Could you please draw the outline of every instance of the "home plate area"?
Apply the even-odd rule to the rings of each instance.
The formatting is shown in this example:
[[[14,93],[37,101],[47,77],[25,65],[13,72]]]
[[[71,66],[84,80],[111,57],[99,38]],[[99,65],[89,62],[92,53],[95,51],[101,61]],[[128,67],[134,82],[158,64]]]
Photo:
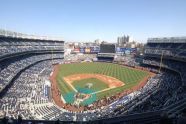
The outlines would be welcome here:
[[[96,94],[91,94],[93,91],[94,93],[94,91],[88,88],[80,88],[76,90],[79,92],[74,92],[68,93],[64,95],[64,99],[65,99],[67,103],[70,103],[77,106],[82,105],[89,105],[96,101],[96,99],[97,101]]]
[[[104,75],[98,74],[76,74],[68,76],[67,76],[63,78],[68,85],[73,89],[73,92],[68,93],[64,95],[64,98],[68,104],[69,103],[76,105],[88,105],[92,103],[97,100],[96,98],[96,94],[99,93],[107,91],[108,93],[110,89],[116,88],[124,85],[124,83],[119,80],[115,78]]]

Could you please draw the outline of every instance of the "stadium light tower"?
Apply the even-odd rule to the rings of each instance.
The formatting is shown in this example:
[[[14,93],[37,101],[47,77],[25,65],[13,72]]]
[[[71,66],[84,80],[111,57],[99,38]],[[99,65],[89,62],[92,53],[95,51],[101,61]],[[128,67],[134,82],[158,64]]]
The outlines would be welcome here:
[[[53,47],[51,53],[52,51],[52,66],[53,64]]]
[[[5,24],[5,35],[7,38],[7,33],[6,26]]]
[[[160,64],[159,73],[160,73],[162,65],[163,55],[163,49],[162,51]]]

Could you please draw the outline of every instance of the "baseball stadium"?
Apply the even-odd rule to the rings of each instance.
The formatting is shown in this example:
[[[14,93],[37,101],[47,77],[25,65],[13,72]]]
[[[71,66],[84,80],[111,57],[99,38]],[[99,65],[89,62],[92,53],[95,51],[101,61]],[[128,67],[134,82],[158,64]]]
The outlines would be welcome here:
[[[186,124],[186,27],[186,0],[2,0],[0,3],[0,124]]]
[[[8,117],[12,117],[12,121],[16,122],[22,120],[23,123],[31,122],[36,123],[41,123],[53,124],[57,122],[68,123],[124,123],[145,123],[159,123],[164,112],[169,119],[173,120],[183,112],[185,108],[185,61],[185,53],[186,37],[179,37],[167,38],[169,42],[165,41],[164,38],[149,38],[147,43],[144,48],[144,55],[138,54],[138,49],[134,48],[127,48],[119,47],[113,43],[106,43],[90,45],[86,44],[72,47],[72,43],[66,43],[62,40],[58,39],[43,39],[43,37],[27,35],[9,31],[2,30],[0,37],[1,52],[0,61],[0,92],[0,118],[1,123]],[[175,49],[178,53],[170,52]]]

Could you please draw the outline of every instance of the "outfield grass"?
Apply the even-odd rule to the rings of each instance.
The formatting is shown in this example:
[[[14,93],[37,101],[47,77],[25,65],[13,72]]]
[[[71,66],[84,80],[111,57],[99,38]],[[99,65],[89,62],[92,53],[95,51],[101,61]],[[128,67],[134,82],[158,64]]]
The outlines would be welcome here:
[[[109,95],[108,96],[116,94],[118,92],[124,91],[125,89],[129,89],[134,86],[138,84],[143,78],[149,75],[149,73],[145,71],[139,70],[115,64],[109,63],[105,63],[98,62],[94,63],[80,63],[64,64],[60,65],[59,73],[57,75],[57,82],[61,91],[62,95],[71,92],[73,92],[73,90],[64,82],[63,77],[68,76],[74,74],[88,73],[91,74],[101,74],[110,76],[116,78],[125,83],[125,85],[121,87],[117,88],[107,91],[96,94],[98,99],[99,99],[105,96],[105,95]]]
[[[87,83],[91,83],[92,85],[92,87],[90,87],[90,91],[91,90],[94,92],[99,91],[104,89],[109,88],[107,84],[106,84],[100,80],[95,78],[89,78],[87,79],[77,80],[72,83],[73,86],[77,89],[82,88],[86,88]]]

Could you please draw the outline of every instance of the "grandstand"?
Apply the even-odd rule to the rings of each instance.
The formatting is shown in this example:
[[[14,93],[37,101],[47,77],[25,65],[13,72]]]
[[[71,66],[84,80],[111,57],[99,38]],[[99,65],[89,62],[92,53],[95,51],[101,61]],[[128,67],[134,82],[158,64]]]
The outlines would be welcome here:
[[[143,61],[143,65],[149,67],[157,68],[157,69],[160,74],[163,70],[164,74],[168,69],[170,73],[164,81],[166,81],[164,85],[165,85],[169,82],[173,82],[172,83],[168,85],[167,89],[169,94],[165,95],[168,99],[168,95],[170,97],[164,104],[163,108],[167,108],[164,106],[170,105],[172,104],[170,103],[175,103],[180,101],[184,99],[186,94],[185,95],[186,77],[185,75],[186,71],[186,62],[185,58],[186,58],[185,54],[186,46],[186,37],[166,37],[162,38],[149,38],[145,48],[145,55]],[[181,104],[171,105],[175,107],[176,107],[174,110],[175,114],[170,114],[176,116],[186,107],[183,107],[185,102],[181,101],[184,102]],[[167,111],[171,112],[173,111],[169,110]],[[168,109],[170,109],[169,106]]]
[[[0,106],[0,116],[2,117],[6,113],[7,117],[10,115],[17,119],[17,115],[21,115],[25,118],[31,117],[30,110],[26,106],[32,103],[34,104],[39,102],[40,103],[45,103],[49,98],[49,90],[43,90],[46,86],[46,75],[50,75],[53,63],[58,63],[62,61],[64,57],[63,58],[64,50],[64,41],[55,40],[51,39],[46,39],[34,36],[31,37],[26,35],[26,36],[20,33],[11,32],[1,32],[0,39],[0,95],[1,99]]]
[[[146,55],[144,59],[143,63],[146,64],[157,66],[161,68],[167,68],[175,71],[179,73],[182,79],[183,85],[186,85],[186,78],[185,74],[186,66],[185,64],[186,60],[186,37],[172,37],[168,38],[149,38],[145,49],[145,53]]]

